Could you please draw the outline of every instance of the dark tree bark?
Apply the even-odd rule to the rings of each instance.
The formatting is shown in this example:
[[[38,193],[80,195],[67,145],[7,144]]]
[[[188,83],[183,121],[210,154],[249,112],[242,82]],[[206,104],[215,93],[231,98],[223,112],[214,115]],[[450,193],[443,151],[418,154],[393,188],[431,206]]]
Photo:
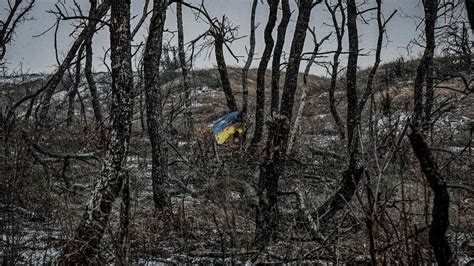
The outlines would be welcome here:
[[[130,214],[130,179],[129,174],[125,171],[124,177],[122,193],[121,198],[120,215],[119,224],[118,236],[116,240],[116,265],[129,265],[129,236]]]
[[[279,177],[284,169],[284,160],[288,143],[290,128],[290,122],[293,106],[294,95],[297,85],[297,79],[300,61],[309,21],[312,8],[319,2],[313,3],[313,0],[301,0],[299,3],[299,13],[291,48],[289,61],[285,79],[285,84],[280,113],[282,115],[276,115],[272,117],[268,123],[268,129],[269,135],[265,149],[266,153],[265,159],[260,168],[260,174],[257,192],[259,199],[256,215],[256,228],[255,245],[260,248],[268,244],[276,235],[278,224],[278,208],[277,203],[278,183]]]
[[[130,136],[133,107],[132,95],[133,81],[131,58],[130,15],[130,0],[111,0],[111,11],[110,34],[112,75],[112,95],[110,140],[107,147],[103,167],[84,215],[78,227],[73,240],[67,243],[63,251],[60,263],[67,264],[98,264],[103,263],[100,254],[100,243],[108,223],[113,204],[122,190],[125,174],[123,168],[126,158]]]
[[[331,218],[350,201],[355,192],[364,172],[364,168],[361,164],[359,148],[359,135],[358,131],[361,124],[361,115],[367,99],[372,93],[373,81],[380,62],[380,56],[385,28],[386,25],[396,12],[394,12],[384,21],[382,21],[382,0],[377,0],[377,6],[378,38],[374,64],[369,74],[367,83],[361,100],[358,102],[357,87],[357,72],[358,50],[357,15],[357,8],[355,0],[347,0],[347,24],[349,36],[349,54],[346,77],[347,105],[347,116],[348,154],[350,159],[348,167],[343,175],[341,185],[336,192],[334,196],[318,208],[314,218],[320,219],[323,224]]]
[[[368,98],[373,94],[373,87],[374,79],[381,61],[381,53],[383,42],[383,38],[385,33],[385,29],[386,25],[389,21],[395,14],[396,10],[383,22],[382,15],[382,0],[376,0],[377,5],[376,10],[376,18],[378,30],[378,36],[376,46],[375,56],[375,60],[373,65],[369,73],[367,80],[366,87],[363,93],[358,105],[358,109],[359,121],[361,120],[361,116]]]
[[[432,126],[432,111],[434,99],[433,81],[434,67],[433,58],[436,44],[435,43],[435,29],[437,17],[437,13],[439,2],[438,0],[433,0],[424,2],[425,16],[425,26],[426,44],[425,51],[428,50],[426,61],[426,99],[424,109],[424,113],[423,130],[426,131],[430,130]]]
[[[255,49],[255,28],[256,30],[255,21],[255,16],[258,0],[253,0],[251,12],[250,33],[250,46],[248,52],[248,56],[245,64],[242,70],[242,115],[245,122],[248,108],[248,71],[252,63],[254,55]]]
[[[84,50],[84,45],[82,45],[78,52],[76,61],[75,66],[74,80],[72,86],[70,86],[70,90],[68,94],[68,108],[67,112],[66,123],[67,127],[70,127],[73,121],[74,113],[74,107],[76,94],[78,93],[78,89],[80,84],[81,74],[81,66],[82,58]]]
[[[332,8],[329,4],[328,0],[325,1],[326,6],[331,14],[331,16],[336,34],[337,47],[333,56],[332,68],[331,73],[331,81],[330,86],[328,91],[329,101],[329,108],[334,120],[340,136],[341,140],[345,141],[345,128],[339,115],[336,104],[335,93],[337,82],[337,78],[339,69],[339,58],[342,51],[342,44],[345,31],[346,17],[342,4],[342,0],[338,0],[338,3]],[[341,21],[339,26],[337,18],[337,9],[340,9]]]
[[[428,79],[432,79],[432,77],[425,77],[432,71],[433,63],[433,58],[435,46],[435,28],[437,16],[438,0],[427,0],[423,2],[425,16],[424,20],[425,26],[425,34],[426,44],[424,52],[420,62],[417,68],[414,87],[414,114],[413,121],[416,127],[420,128],[422,124],[423,114],[423,91],[424,83],[429,82]],[[431,87],[426,89],[426,100],[425,113],[429,112],[428,118],[431,120],[431,106],[433,101],[432,80],[430,81]]]
[[[217,33],[213,33],[216,61],[218,67],[218,71],[220,76],[222,88],[226,98],[228,108],[232,111],[237,111],[237,106],[236,102],[231,86],[229,79],[226,62],[225,62],[223,46],[225,41],[223,36]]]
[[[343,174],[342,181],[340,186],[334,195],[327,201],[322,205],[318,207],[316,213],[313,213],[313,219],[318,220],[320,224],[324,224],[328,222],[330,218],[334,216],[337,211],[343,209],[351,199],[354,194],[358,184],[363,176],[364,169],[358,166],[357,158],[355,156],[351,156],[348,168]]]
[[[282,0],[282,17],[279,25],[277,29],[277,37],[273,54],[272,65],[271,95],[271,115],[278,113],[279,106],[280,74],[281,74],[280,67],[281,58],[286,36],[286,32],[291,16],[291,12],[288,0]]]
[[[97,126],[101,134],[102,138],[104,138],[102,134],[103,132],[101,128],[102,127],[103,119],[102,109],[95,81],[92,71],[93,58],[92,41],[96,29],[93,24],[88,24],[88,36],[85,41],[86,51],[85,74],[88,84],[89,89],[91,96],[91,101]],[[96,17],[97,0],[90,0],[90,5],[91,5],[89,13],[91,17]]]
[[[265,76],[268,64],[270,59],[274,44],[272,33],[276,23],[278,8],[278,4],[279,0],[267,0],[269,7],[269,15],[266,27],[265,26],[264,35],[265,47],[261,58],[257,72],[256,89],[256,102],[255,125],[255,130],[252,141],[251,140],[252,145],[256,145],[261,141],[263,134],[264,125],[265,117]]]
[[[307,30],[312,8],[316,5],[310,0],[300,0],[298,8],[299,12],[292,42],[284,85],[280,108],[280,114],[287,117],[289,121],[291,121],[297,84],[300,63]],[[283,142],[286,143],[282,146],[283,152],[281,153],[286,154],[286,149],[288,144],[289,132],[289,127],[288,131],[284,133],[284,137]]]
[[[413,125],[411,125],[412,132],[408,136],[414,152],[419,161],[422,170],[434,194],[432,216],[432,222],[429,233],[429,241],[433,248],[434,254],[439,265],[453,265],[452,253],[446,237],[446,232],[449,225],[449,195],[446,184],[439,172],[438,167],[434,159],[430,149],[423,136],[417,128]]]
[[[347,122],[346,122],[348,142],[348,149],[349,153],[358,153],[359,140],[357,132],[357,128],[359,124],[357,87],[357,66],[359,49],[357,21],[357,8],[355,0],[347,0],[347,24],[349,43],[349,53],[347,65],[346,78],[347,111]]]
[[[146,103],[148,136],[149,135],[152,151],[152,174],[153,196],[155,207],[162,214],[170,210],[170,204],[169,197],[165,188],[165,182],[168,176],[168,171],[167,166],[168,162],[167,139],[165,131],[161,124],[161,114],[162,110],[161,105],[162,96],[159,81],[159,63],[161,59],[163,35],[163,28],[165,23],[168,0],[153,0],[153,13],[150,22],[149,34],[147,40],[144,55],[144,76]]]
[[[267,141],[265,152],[265,160],[261,165],[258,185],[257,189],[258,203],[256,213],[256,227],[254,245],[260,249],[268,245],[270,241],[274,240],[277,235],[277,231],[279,222],[278,205],[278,185],[280,173],[282,169],[284,154],[282,154],[282,144],[284,146],[285,132],[289,130],[289,120],[284,116],[276,115],[271,117],[267,124],[269,132],[269,137]]]
[[[12,3],[8,2],[9,9],[6,9],[7,14],[6,18],[1,20],[0,27],[0,65],[4,64],[3,60],[6,53],[6,47],[12,40],[16,30],[18,26],[25,18],[28,13],[33,7],[35,0],[23,1],[25,0],[17,0]],[[23,6],[21,5],[26,4]]]
[[[205,21],[210,25],[210,29],[193,41],[193,43],[202,38],[212,36],[213,39],[215,56],[222,87],[226,98],[227,105],[231,111],[237,111],[237,106],[234,94],[233,93],[230,82],[224,55],[224,47],[225,45],[235,59],[236,57],[229,48],[228,43],[232,43],[235,39],[234,33],[237,28],[231,26],[226,16],[222,16],[222,20],[220,21],[216,18],[211,18],[211,17],[202,3],[200,8],[194,6],[184,1],[180,0],[181,4],[190,8],[200,13]]]
[[[468,17],[471,27],[472,32],[474,32],[474,0],[465,0],[465,4],[468,15]]]
[[[72,45],[63,61],[56,72],[49,78],[44,88],[45,92],[42,102],[43,107],[41,109],[39,115],[39,120],[42,125],[49,126],[48,115],[50,107],[52,97],[56,88],[61,81],[65,72],[68,69],[78,50],[83,43],[89,36],[89,31],[88,26],[95,28],[98,22],[98,20],[105,16],[109,8],[110,4],[110,0],[105,0],[97,9],[97,13],[96,19],[90,20],[87,22],[87,26],[81,32]]]
[[[185,120],[186,136],[188,141],[190,141],[193,130],[193,125],[191,107],[191,98],[190,89],[188,83],[188,68],[186,62],[186,56],[184,48],[184,33],[183,26],[182,9],[182,5],[179,0],[176,4],[176,8],[178,40],[178,53],[179,59],[182,75],[182,83],[185,96],[185,113],[184,111]]]

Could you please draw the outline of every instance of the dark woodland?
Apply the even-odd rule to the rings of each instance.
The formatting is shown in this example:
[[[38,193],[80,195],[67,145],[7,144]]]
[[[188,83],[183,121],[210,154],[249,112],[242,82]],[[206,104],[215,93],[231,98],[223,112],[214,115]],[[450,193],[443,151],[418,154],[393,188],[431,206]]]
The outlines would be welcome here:
[[[116,264],[120,265],[197,264],[261,264],[372,265],[472,265],[474,261],[474,195],[472,142],[474,127],[474,54],[474,0],[419,0],[415,5],[423,16],[410,18],[402,9],[386,9],[387,0],[247,0],[246,5],[250,20],[236,24],[226,13],[213,13],[208,7],[217,1],[199,0],[50,0],[52,7],[43,14],[56,20],[37,36],[53,36],[56,63],[52,72],[34,73],[13,68],[8,59],[19,33],[31,23],[39,23],[32,15],[40,0],[1,0],[0,25],[0,265],[33,264]],[[416,37],[404,45],[410,56],[397,55],[393,61],[384,60],[387,44],[396,38],[391,26],[400,17],[413,20]],[[243,126],[220,145],[216,120],[232,112],[239,115],[236,124],[227,124],[225,131]],[[67,49],[59,51],[57,35],[63,25],[71,26]],[[189,17],[208,28],[190,39]],[[364,31],[368,26],[375,33],[371,49],[364,47]],[[99,33],[108,36],[108,48],[96,49]],[[204,57],[213,65],[205,68],[195,66]],[[245,44],[245,53],[235,52],[236,42]],[[323,25],[315,22],[317,17],[326,19]],[[97,65],[105,66],[104,71],[97,71]]]

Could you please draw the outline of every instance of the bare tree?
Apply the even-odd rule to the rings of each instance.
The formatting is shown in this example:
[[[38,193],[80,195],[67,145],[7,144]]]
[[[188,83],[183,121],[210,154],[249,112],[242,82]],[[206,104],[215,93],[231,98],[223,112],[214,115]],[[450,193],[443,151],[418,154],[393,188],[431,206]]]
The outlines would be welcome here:
[[[289,130],[289,120],[284,116],[276,115],[269,118],[267,125],[269,132],[269,136],[267,140],[265,151],[265,158],[263,162],[260,166],[259,178],[257,190],[258,202],[256,210],[256,224],[254,244],[258,249],[262,249],[272,241],[276,239],[277,235],[279,222],[278,201],[278,183],[283,164],[281,162],[284,157],[282,146],[284,144],[285,132]]]
[[[167,167],[168,161],[166,134],[161,124],[161,88],[159,82],[159,63],[161,59],[163,36],[163,30],[166,17],[166,13],[168,2],[167,0],[153,0],[153,13],[150,22],[149,33],[144,54],[144,77],[146,101],[147,121],[148,134],[150,139],[152,151],[152,174],[153,196],[156,209],[162,213],[166,212],[170,210],[170,204],[165,187],[165,182],[168,175]]]
[[[289,121],[291,121],[294,103],[294,100],[297,87],[297,82],[302,51],[306,37],[306,33],[311,15],[311,10],[318,4],[322,2],[320,1],[303,0],[299,2],[298,9],[299,11],[294,33],[288,62],[280,108],[280,114],[287,117]],[[282,148],[284,151],[281,153],[286,154],[286,149],[288,144],[289,131],[283,134],[285,135],[283,140],[284,144]]]
[[[78,52],[77,59],[75,63],[75,70],[73,83],[68,93],[68,107],[66,120],[66,124],[69,128],[70,127],[73,121],[74,111],[74,107],[76,94],[78,94],[78,89],[80,85],[81,77],[81,69],[82,65],[81,65],[84,49],[84,45],[82,45]]]
[[[296,118],[293,126],[290,132],[289,142],[288,143],[287,154],[290,154],[297,135],[301,127],[302,116],[306,101],[306,95],[307,95],[306,91],[308,88],[308,81],[307,83],[309,72],[316,59],[318,55],[319,49],[324,42],[328,40],[332,33],[329,34],[323,38],[318,42],[316,34],[315,29],[308,28],[311,34],[314,45],[313,50],[306,66],[303,75],[303,83],[300,101],[300,105],[299,105]]]
[[[191,135],[193,131],[193,127],[191,107],[191,98],[190,89],[188,83],[188,67],[186,61],[186,54],[184,48],[184,32],[183,28],[182,7],[181,1],[176,2],[176,9],[178,37],[178,53],[179,59],[182,75],[182,79],[183,89],[185,96],[185,111],[184,113],[186,125],[186,133],[188,141],[191,139]]]
[[[425,27],[424,32],[426,43],[424,52],[420,62],[417,68],[414,87],[414,125],[417,127],[421,127],[423,120],[423,108],[425,112],[425,116],[424,120],[425,124],[424,129],[430,123],[431,117],[430,119],[433,100],[433,79],[432,75],[433,71],[433,59],[435,47],[435,30],[439,0],[427,0],[423,1],[424,13],[425,13],[424,22]],[[426,103],[423,102],[423,88],[426,83]]]
[[[33,7],[35,0],[26,0],[28,1],[20,0],[15,0],[12,4],[12,0],[8,0],[8,5],[7,16],[5,20],[0,20],[0,66],[4,64],[4,57],[6,53],[6,46],[11,43],[16,30],[19,25],[25,20],[28,13]]]
[[[325,0],[325,3],[328,10],[330,12],[336,37],[337,47],[334,53],[333,57],[331,73],[331,81],[330,86],[328,90],[329,104],[329,108],[334,120],[340,136],[341,140],[345,140],[345,129],[337,109],[335,96],[335,92],[337,83],[337,79],[339,71],[339,58],[342,52],[342,44],[345,31],[346,17],[343,5],[341,0],[338,0],[337,4],[332,8],[328,0]],[[340,26],[338,20],[337,11],[339,9],[341,19]]]
[[[269,134],[265,150],[266,154],[265,160],[261,165],[257,192],[259,199],[256,215],[256,224],[255,243],[257,247],[262,248],[269,244],[270,241],[275,239],[278,226],[278,186],[279,178],[282,173],[290,129],[290,122],[293,106],[294,96],[297,84],[298,71],[312,8],[321,1],[314,2],[311,0],[303,0],[299,2],[299,12],[292,43],[288,65],[288,69],[286,73],[284,91],[280,111],[281,115],[275,116],[269,119],[268,126],[268,130]]]
[[[368,98],[373,92],[373,83],[380,61],[380,57],[386,25],[396,13],[396,10],[392,12],[390,16],[384,21],[382,11],[382,0],[377,0],[376,13],[376,17],[378,28],[378,37],[376,47],[374,63],[369,73],[364,91],[360,100],[357,91],[357,65],[359,53],[359,44],[357,22],[357,15],[366,11],[358,11],[358,8],[354,0],[347,0],[347,23],[349,42],[349,52],[346,75],[347,115],[347,121],[346,125],[347,131],[347,150],[349,157],[349,163],[347,168],[344,172],[340,186],[334,195],[317,209],[317,213],[313,214],[315,218],[320,219],[324,222],[333,217],[335,213],[344,207],[351,199],[355,192],[365,170],[360,157],[360,130],[362,113]]]
[[[122,190],[125,174],[123,169],[127,155],[130,136],[133,104],[132,98],[133,78],[131,60],[130,15],[130,0],[114,0],[110,2],[111,8],[110,36],[112,76],[112,95],[111,118],[110,140],[108,144],[101,174],[98,179],[84,215],[77,229],[74,237],[64,248],[61,262],[74,264],[87,263],[100,263],[100,243],[109,221],[110,214],[114,203]]]
[[[446,232],[449,225],[449,203],[450,201],[446,183],[441,176],[437,165],[432,154],[431,150],[420,131],[413,125],[411,125],[411,132],[408,136],[413,150],[419,161],[422,170],[434,194],[432,212],[432,221],[429,233],[429,241],[433,248],[434,254],[439,265],[453,265],[452,253],[446,237]]]
[[[232,111],[237,111],[237,106],[236,101],[231,86],[228,73],[227,66],[224,55],[224,45],[230,40],[225,37],[230,32],[233,39],[233,34],[231,33],[235,30],[228,24],[228,20],[224,15],[221,21],[216,19],[213,23],[211,28],[209,32],[214,39],[214,50],[219,73],[223,90],[226,97],[228,108]]]
[[[282,17],[279,25],[277,31],[277,37],[274,50],[272,61],[272,69],[271,92],[271,115],[278,113],[279,107],[279,100],[280,80],[280,76],[281,58],[286,36],[286,32],[291,16],[291,12],[288,0],[282,0]]]
[[[194,46],[200,39],[205,39],[208,37],[212,37],[212,42],[206,42],[202,47],[209,47],[213,44],[221,84],[225,95],[228,108],[232,111],[236,111],[238,108],[231,86],[228,73],[227,66],[224,55],[224,47],[228,50],[232,57],[238,61],[238,59],[228,45],[239,38],[236,35],[238,27],[232,25],[227,16],[223,15],[221,19],[211,17],[204,5],[203,1],[199,8],[181,0],[182,5],[186,6],[197,12],[202,20],[210,26],[209,30],[200,35],[190,43]]]
[[[103,135],[103,130],[101,129],[103,121],[103,117],[102,110],[98,93],[94,77],[92,72],[93,58],[92,42],[94,34],[97,26],[89,22],[88,27],[88,36],[85,41],[86,51],[86,59],[84,72],[87,80],[91,97],[91,101],[97,126],[103,139],[105,138]],[[96,17],[97,7],[97,0],[90,0],[90,4],[89,17]]]
[[[248,56],[245,64],[242,70],[242,110],[242,114],[244,121],[246,118],[248,107],[248,72],[253,60],[255,49],[255,30],[257,26],[255,24],[255,16],[258,0],[253,0],[251,12],[250,31],[250,39],[249,43]]]
[[[357,155],[359,143],[359,137],[357,131],[359,123],[358,108],[357,85],[357,67],[359,51],[359,46],[357,20],[358,11],[355,0],[347,0],[347,23],[349,46],[349,52],[347,64],[346,79],[347,110],[347,120],[346,124],[348,141],[348,145],[347,145],[349,153],[352,157]]]
[[[269,7],[269,14],[266,26],[264,32],[264,36],[265,46],[259,65],[257,72],[256,97],[255,129],[251,144],[254,145],[258,144],[261,140],[263,135],[263,131],[265,118],[265,76],[268,64],[270,59],[274,44],[272,33],[276,23],[278,7],[279,0],[267,0]]]
[[[65,72],[68,69],[78,50],[86,39],[90,36],[90,28],[86,27],[81,32],[72,45],[63,61],[59,66],[56,72],[51,76],[46,84],[46,85],[41,89],[45,91],[43,99],[41,104],[43,105],[40,111],[39,116],[39,122],[43,125],[48,126],[48,119],[47,119],[50,107],[52,97],[56,88],[62,79]],[[91,25],[89,27],[95,28],[99,22],[106,14],[108,10],[110,5],[109,0],[104,0],[101,4],[97,9],[96,16],[94,17],[87,17],[88,20],[87,25]],[[59,12],[58,17],[65,19],[65,15]]]

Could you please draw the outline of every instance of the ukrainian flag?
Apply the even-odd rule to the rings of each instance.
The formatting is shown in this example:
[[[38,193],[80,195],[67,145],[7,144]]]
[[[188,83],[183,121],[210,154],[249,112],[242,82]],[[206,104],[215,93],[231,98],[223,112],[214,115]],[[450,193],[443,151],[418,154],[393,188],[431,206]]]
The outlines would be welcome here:
[[[231,136],[237,132],[239,135],[243,133],[245,129],[245,125],[242,119],[242,114],[240,111],[236,111],[227,114],[224,116],[214,121],[212,125],[212,131],[215,137],[218,144],[223,144]]]

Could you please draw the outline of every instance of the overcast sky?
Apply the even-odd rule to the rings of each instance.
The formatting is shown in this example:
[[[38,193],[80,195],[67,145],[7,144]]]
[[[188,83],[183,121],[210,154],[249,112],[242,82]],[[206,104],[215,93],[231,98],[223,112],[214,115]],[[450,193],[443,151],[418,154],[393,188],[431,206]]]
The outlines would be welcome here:
[[[57,67],[54,50],[54,31],[50,31],[42,36],[33,37],[53,26],[55,20],[55,16],[46,12],[54,7],[56,0],[37,0],[35,6],[30,14],[31,20],[27,21],[17,30],[14,43],[7,48],[6,60],[10,69],[19,69],[20,63],[24,64],[22,69],[31,73],[40,72],[50,72]],[[386,17],[398,8],[398,13],[389,23],[387,29],[388,41],[386,40],[382,55],[383,62],[387,62],[403,56],[407,58],[419,57],[420,50],[416,49],[407,54],[406,45],[419,34],[415,29],[417,24],[423,15],[423,10],[419,0],[384,0],[383,11]],[[212,17],[222,17],[225,13],[233,24],[239,26],[238,36],[248,36],[250,25],[250,13],[252,0],[205,0],[206,7]],[[330,23],[330,16],[323,3],[313,8],[310,24],[315,30],[320,39],[332,30],[325,23]],[[94,38],[94,71],[104,71],[105,67],[102,60],[105,51],[109,46],[109,38],[108,29],[104,27]],[[201,21],[197,20],[194,14],[188,8],[183,7],[184,30],[186,42],[193,39],[207,29],[207,25]],[[374,51],[377,35],[377,30],[375,21],[366,26],[359,17],[360,48],[365,52]],[[268,14],[268,6],[259,0],[256,17],[257,23],[261,23],[256,32],[256,58],[263,52],[263,32]],[[61,21],[58,37],[59,59],[63,58],[73,40],[70,34],[72,28],[71,21]],[[231,47],[236,55],[241,56],[239,63],[229,56],[225,57],[229,66],[243,66],[249,41],[246,37],[233,42]],[[287,38],[284,50],[288,52],[294,30],[297,13],[296,5],[294,0],[290,0],[293,13],[287,32]],[[212,53],[210,57],[202,56],[196,59],[195,68],[210,68],[215,66],[215,60]],[[171,5],[168,11],[166,28],[171,32],[176,30],[175,6]],[[134,0],[132,6],[132,16],[141,16],[144,0]],[[133,42],[137,44],[145,40],[148,24],[145,23]],[[359,59],[361,67],[368,67],[374,60],[372,56],[364,56]],[[331,39],[320,49],[325,50],[334,50],[335,42]],[[89,7],[88,0],[76,0],[87,13]],[[1,18],[5,17],[6,0],[0,0]],[[312,72],[322,75],[326,72],[322,67],[314,66]],[[305,51],[310,51],[314,48],[310,37],[305,44]],[[375,6],[375,0],[365,0],[367,8]],[[176,44],[177,38],[167,34],[172,44]],[[188,0],[188,2],[198,5],[202,0]],[[66,6],[73,4],[71,0],[62,0]],[[365,13],[364,18],[368,19],[375,14]],[[139,19],[135,17],[132,21],[132,29]],[[253,67],[257,67],[258,61],[254,61]],[[279,13],[278,21],[282,17]],[[276,27],[273,35],[276,36]]]

